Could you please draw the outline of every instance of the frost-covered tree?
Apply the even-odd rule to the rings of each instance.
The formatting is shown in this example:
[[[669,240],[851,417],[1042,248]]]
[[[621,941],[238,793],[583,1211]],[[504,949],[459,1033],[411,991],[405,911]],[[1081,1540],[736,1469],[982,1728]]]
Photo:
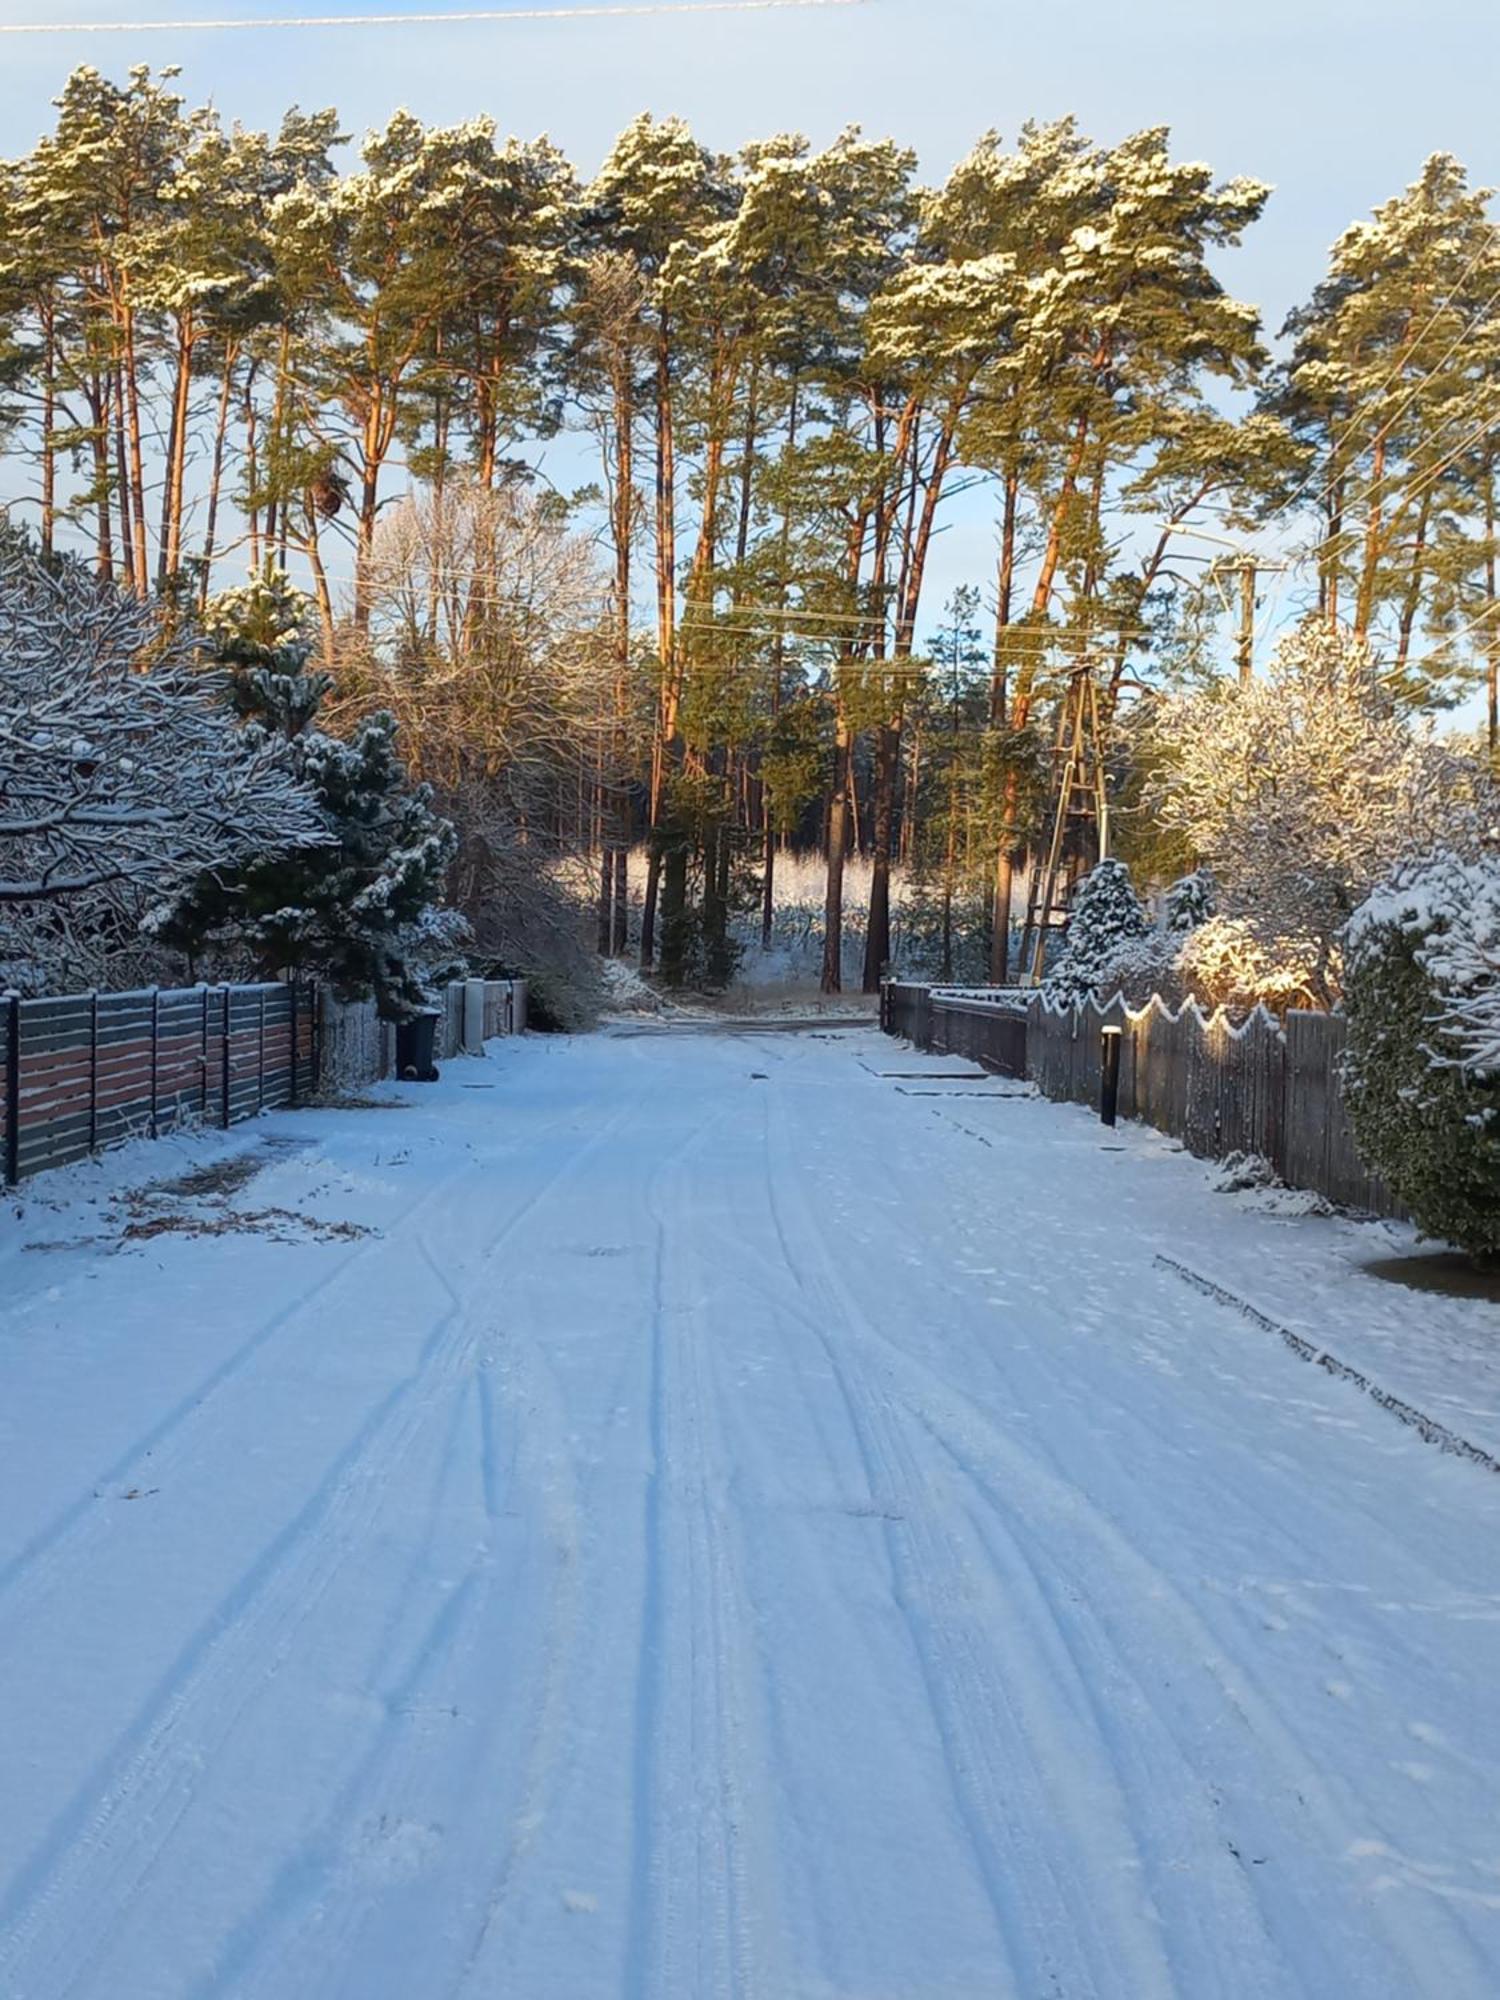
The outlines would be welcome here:
[[[74,559],[45,559],[17,535],[0,533],[0,929],[9,977],[32,987],[109,980],[109,954],[133,940],[142,908],[200,873],[232,870],[266,849],[304,857],[322,849],[330,839],[308,782],[284,742],[235,730],[223,707],[223,687],[199,667],[200,642],[187,630],[168,631],[156,610],[92,576]]]
[[[1143,937],[1149,929],[1147,916],[1123,863],[1104,859],[1080,883],[1074,897],[1065,943],[1044,974],[1043,986],[1049,997],[1062,1004],[1075,1004],[1090,996],[1101,984],[1126,945]]]
[[[1481,1255],[1500,1256],[1500,861],[1492,854],[1468,860],[1442,853],[1399,868],[1361,905],[1348,926],[1344,1007],[1350,1024],[1344,1088],[1352,1127],[1362,1155],[1408,1206],[1422,1230]]]
[[[346,741],[311,726],[304,714],[308,690],[321,694],[320,677],[307,672],[312,650],[312,605],[269,576],[217,607],[216,629],[229,655],[236,707],[250,718],[239,733],[249,744],[276,746],[315,803],[328,839],[318,849],[268,847],[238,867],[205,871],[181,894],[164,900],[151,915],[150,929],[163,944],[186,954],[197,971],[206,960],[232,967],[245,958],[264,976],[320,976],[346,998],[374,994],[385,1018],[405,1020],[425,1004],[433,977],[451,975],[467,927],[438,911],[457,843],[453,825],[434,810],[429,787],[410,784],[397,750],[398,722],[385,710],[359,720]],[[230,616],[236,604],[246,614],[247,628],[236,632]]]
[[[1162,754],[1150,801],[1156,812],[1214,870],[1223,918],[1232,919],[1315,999],[1328,1002],[1339,990],[1340,932],[1360,900],[1400,856],[1448,842],[1469,846],[1493,809],[1488,779],[1475,760],[1438,741],[1426,725],[1412,723],[1388,696],[1368,649],[1344,631],[1310,620],[1281,642],[1267,675],[1161,703],[1154,728]]]
[[[591,954],[597,937],[577,890],[590,873],[583,834],[574,830],[577,800],[603,775],[615,792],[634,774],[610,766],[622,750],[619,717],[645,711],[654,694],[654,674],[633,657],[622,676],[596,550],[590,539],[569,530],[564,512],[511,487],[491,492],[478,481],[453,479],[442,494],[423,488],[390,508],[380,523],[371,568],[371,652],[347,662],[330,707],[336,719],[375,704],[397,716],[404,757],[413,773],[433,786],[438,808],[455,824],[459,845],[447,889],[471,924],[476,955],[548,984],[555,1018],[583,1020],[597,997]]]

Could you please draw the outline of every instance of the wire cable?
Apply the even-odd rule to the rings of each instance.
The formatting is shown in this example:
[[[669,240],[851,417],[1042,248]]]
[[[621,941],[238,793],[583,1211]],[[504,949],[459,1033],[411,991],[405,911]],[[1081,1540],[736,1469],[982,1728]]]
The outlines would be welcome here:
[[[1399,377],[1408,360],[1454,299],[1483,258],[1500,242],[1500,224],[1490,224],[1486,236],[1452,286],[1421,328],[1409,338],[1396,362],[1370,400],[1377,401]],[[1425,386],[1450,360],[1472,331],[1486,319],[1500,296],[1498,286],[1464,325],[1440,359],[1419,378],[1381,426],[1369,449],[1386,437],[1395,422]],[[1329,460],[1333,460],[1358,429],[1360,420],[1355,416],[1329,445]],[[1279,513],[1291,510],[1316,477],[1316,468],[1310,469],[1292,493],[1278,508]],[[1334,474],[1311,502],[1319,506],[1338,483],[1339,474]]]
[[[524,22],[590,20],[833,8],[866,5],[868,0],[677,0],[638,0],[638,4],[573,5],[433,12],[394,11],[374,14],[168,20],[122,20],[98,22],[29,22],[0,24],[0,36],[55,36],[134,33],[214,33],[244,31],[474,25],[499,25]]]

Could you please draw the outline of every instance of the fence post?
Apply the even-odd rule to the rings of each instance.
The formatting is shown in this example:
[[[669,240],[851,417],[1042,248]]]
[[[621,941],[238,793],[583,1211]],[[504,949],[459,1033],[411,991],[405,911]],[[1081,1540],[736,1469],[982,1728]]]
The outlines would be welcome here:
[[[321,987],[310,987],[311,1013],[311,1069],[310,1094],[316,1094],[321,1087],[324,1052],[324,1025],[323,1021],[324,991]]]
[[[230,1049],[232,988],[226,983],[223,989],[223,1030],[221,1054],[222,1088],[221,1120],[223,1129],[228,1129],[231,1122],[230,1091],[231,1087],[231,1056]]]
[[[298,1062],[299,1054],[298,1039],[299,1027],[298,984],[294,978],[289,985],[290,1031],[289,1103],[294,1107],[298,1104]]]
[[[266,990],[263,983],[260,988],[259,1005],[257,1069],[257,1112],[264,1110],[266,1003]]]
[[[20,1068],[20,998],[18,994],[9,994],[4,1001],[7,1023],[6,1052],[6,1104],[7,1110],[4,1178],[7,1184],[14,1186],[19,1180]]]
[[[151,1030],[150,1081],[150,1136],[154,1139],[158,1137],[159,996],[159,989],[154,986],[151,990]]]
[[[99,993],[95,988],[91,994],[89,1101],[89,1154],[97,1152],[98,1120]]]
[[[209,988],[204,984],[201,994],[201,1043],[200,1066],[200,1124],[206,1123],[209,1090],[208,1081],[209,1005]]]

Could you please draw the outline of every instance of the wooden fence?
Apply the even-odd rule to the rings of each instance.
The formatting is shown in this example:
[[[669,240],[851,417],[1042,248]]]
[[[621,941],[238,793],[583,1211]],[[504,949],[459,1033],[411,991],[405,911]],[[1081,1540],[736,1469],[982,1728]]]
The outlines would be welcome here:
[[[187,1124],[229,1126],[265,1110],[297,1104],[322,1088],[351,1089],[395,1072],[395,1029],[377,1016],[374,1002],[341,1003],[313,986],[269,983],[26,999],[0,995],[0,1176],[9,1184],[134,1137],[154,1137]],[[525,984],[521,981],[461,981],[444,990],[436,1040],[439,1058],[481,1052],[485,1039],[525,1029]]]
[[[968,1055],[1001,1074],[1029,1076],[1049,1099],[1098,1105],[1103,1028],[1121,1030],[1119,1114],[1152,1124],[1201,1157],[1222,1158],[1237,1151],[1261,1156],[1289,1186],[1313,1190],[1344,1206],[1372,1213],[1400,1214],[1399,1204],[1357,1156],[1343,1104],[1337,1067],[1348,1029],[1341,1016],[1292,1011],[1283,1024],[1262,1008],[1237,1025],[1221,1011],[1208,1016],[1191,1000],[1174,1012],[1158,998],[1134,1010],[1117,997],[1107,1005],[1060,1008],[1034,995],[1020,1012],[1015,994],[997,994],[991,1003],[894,982],[882,994],[886,1029],[934,1052]]]

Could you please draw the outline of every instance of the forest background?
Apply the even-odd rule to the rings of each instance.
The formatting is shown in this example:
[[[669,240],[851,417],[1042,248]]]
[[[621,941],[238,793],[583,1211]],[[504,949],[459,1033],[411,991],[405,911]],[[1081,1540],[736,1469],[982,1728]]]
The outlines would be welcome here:
[[[1483,198],[1446,156],[1373,229],[1326,244],[1415,173],[1436,105],[1419,74],[1444,39],[1430,20],[1403,62],[1327,8],[1314,23],[1274,8],[1231,32],[1164,7],[1058,47],[1011,23],[1005,64],[985,75],[996,11],[886,4],[822,16],[562,24],[298,36],[291,65],[255,36],[236,40],[223,125],[160,81],[75,79],[52,137],[18,161],[7,195],[14,402],[4,480],[46,542],[86,548],[128,586],[198,597],[269,558],[284,561],[320,598],[321,646],[349,711],[380,697],[402,714],[407,753],[482,834],[560,854],[650,840],[646,956],[713,977],[727,912],[780,844],[867,850],[874,876],[866,974],[890,958],[883,871],[902,864],[976,897],[991,971],[1005,975],[1007,870],[1034,837],[1051,701],[1078,660],[1094,663],[1108,703],[1231,668],[1246,578],[1211,560],[1254,545],[1266,574],[1250,579],[1254,657],[1311,608],[1373,641],[1392,700],[1483,724],[1493,651],[1492,301],[1500,271]],[[953,159],[957,121],[996,124],[1021,75],[1100,112],[1116,135],[1166,99],[1186,132],[1092,139],[1085,122],[1041,124]],[[399,53],[402,97],[425,108],[472,96],[476,46],[526,80],[524,125],[506,79],[492,93],[501,131],[388,119],[360,160],[342,138],[369,121]],[[18,125],[57,87],[55,41],[11,43],[0,103]],[[635,119],[603,141],[609,100],[660,98],[664,73],[708,129]],[[827,130],[831,102],[874,113],[922,148]],[[1448,146],[1480,117],[1448,63],[1439,121]],[[580,128],[580,165],[503,129]],[[315,102],[327,76],[342,115],[283,119],[288,95]],[[223,41],[192,46],[193,76],[229,73]],[[817,135],[803,144],[770,136],[784,107]],[[1192,162],[1194,127],[1214,130],[1213,170]],[[477,635],[503,601],[505,645]],[[745,144],[742,105],[753,100],[764,135]],[[1233,170],[1291,177],[1279,195]],[[1379,115],[1399,86],[1408,116]]]

